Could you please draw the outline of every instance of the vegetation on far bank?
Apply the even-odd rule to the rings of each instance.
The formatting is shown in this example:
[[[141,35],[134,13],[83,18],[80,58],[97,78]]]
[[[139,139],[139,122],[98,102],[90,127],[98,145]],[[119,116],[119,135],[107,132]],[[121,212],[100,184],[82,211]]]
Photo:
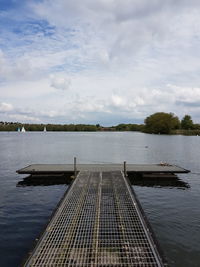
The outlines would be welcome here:
[[[47,131],[107,131],[138,131],[147,133],[160,134],[170,134],[193,135],[200,135],[200,124],[195,124],[192,119],[190,115],[185,115],[181,120],[176,116],[172,113],[157,112],[149,116],[144,120],[144,124],[119,124],[115,126],[105,127],[98,124],[94,125],[88,124],[24,124],[17,122],[0,122],[0,131],[16,131],[24,127],[28,131],[43,131],[45,127]]]
[[[200,128],[199,130],[197,129],[190,130],[178,129],[179,130],[175,130],[171,131],[171,133],[169,134],[176,135],[183,135],[192,136],[192,135],[196,136],[200,136]]]
[[[193,135],[200,135],[200,124],[194,124],[192,119],[190,115],[185,115],[181,120],[176,116],[172,113],[170,113],[159,112],[151,115],[145,119],[145,121],[144,132],[148,133],[161,134],[172,134]]]
[[[63,124],[65,125],[57,124],[26,124],[10,122],[0,122],[0,131],[17,131],[17,130],[22,128],[23,127],[28,131],[43,131],[46,126],[46,131],[141,131],[145,128],[143,124],[120,124],[116,126],[106,127],[102,126],[99,124],[94,125],[84,124]]]

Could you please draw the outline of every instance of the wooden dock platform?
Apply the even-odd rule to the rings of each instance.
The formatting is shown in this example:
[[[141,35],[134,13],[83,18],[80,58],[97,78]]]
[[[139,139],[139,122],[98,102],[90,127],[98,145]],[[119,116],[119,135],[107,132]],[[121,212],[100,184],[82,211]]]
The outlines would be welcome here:
[[[152,234],[151,230],[146,221],[136,199],[133,191],[122,171],[118,170],[112,171],[97,171],[81,170],[80,167],[78,175],[71,186],[37,244],[31,255],[23,266],[41,267],[45,266],[58,267],[70,266],[85,267],[93,266],[98,267],[128,267],[132,266],[143,267],[167,266],[163,261],[158,248]],[[68,171],[66,165],[51,165],[53,171]],[[37,171],[47,171],[48,169],[46,165],[39,166],[35,164],[34,169]],[[33,166],[18,173],[31,173]]]
[[[22,174],[59,174],[70,173],[74,171],[74,164],[33,164],[21,169],[17,170],[17,173]],[[163,164],[126,164],[126,171],[132,173],[187,173],[190,171],[175,165]],[[124,165],[122,164],[77,164],[76,169],[77,172],[82,171],[94,171],[98,172],[109,171],[123,171],[124,169]]]

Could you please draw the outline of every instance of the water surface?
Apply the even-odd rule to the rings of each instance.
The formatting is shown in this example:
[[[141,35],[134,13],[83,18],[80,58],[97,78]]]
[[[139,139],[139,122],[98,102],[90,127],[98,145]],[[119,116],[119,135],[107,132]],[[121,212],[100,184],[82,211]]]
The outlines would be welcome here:
[[[200,155],[200,136],[182,136],[152,135],[134,132],[98,132],[94,133],[80,132],[45,132],[28,132],[24,133],[0,132],[0,139],[0,254],[0,260],[1,266],[18,266],[31,248],[33,243],[45,226],[52,213],[67,187],[63,185],[46,186],[16,187],[17,183],[25,176],[16,174],[16,170],[30,164],[37,163],[73,163],[73,156],[77,157],[79,163],[119,163],[125,161],[129,163],[157,163],[164,161],[181,166],[192,171],[188,174],[180,175],[182,181],[189,184],[189,189],[176,186],[134,186],[135,191],[150,222],[167,259],[171,266],[189,267],[200,266],[200,167],[199,163]]]

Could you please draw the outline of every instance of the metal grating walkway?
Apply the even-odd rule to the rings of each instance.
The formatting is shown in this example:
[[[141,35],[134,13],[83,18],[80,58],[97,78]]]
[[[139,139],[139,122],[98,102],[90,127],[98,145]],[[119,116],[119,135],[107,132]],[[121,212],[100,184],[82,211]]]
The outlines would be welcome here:
[[[84,171],[79,173],[73,184],[60,205],[32,254],[24,266],[32,266],[36,267],[47,266],[55,267],[74,266],[99,266],[103,267],[114,266],[122,267],[129,266],[140,266],[144,267],[157,266],[164,266],[148,229],[146,225],[130,188],[122,172],[90,172]]]

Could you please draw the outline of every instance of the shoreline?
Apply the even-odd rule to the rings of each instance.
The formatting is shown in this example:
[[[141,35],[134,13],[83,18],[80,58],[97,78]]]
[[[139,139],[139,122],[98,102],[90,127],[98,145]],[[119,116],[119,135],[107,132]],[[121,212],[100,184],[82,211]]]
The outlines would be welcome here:
[[[156,135],[166,135],[170,136],[171,135],[192,136],[200,136],[200,130],[177,130],[167,134],[151,133],[140,131],[122,130],[86,130],[48,130],[44,132],[46,133],[47,132],[51,133],[66,132],[76,133],[80,132],[82,133],[86,132],[90,133],[101,132],[111,133],[122,132],[136,132],[145,134]],[[30,133],[31,132],[41,133],[45,131],[41,130],[28,130],[27,128],[26,132]],[[16,130],[0,130],[0,132],[5,132],[3,133],[10,132],[19,132]],[[21,133],[20,131],[19,133]]]

